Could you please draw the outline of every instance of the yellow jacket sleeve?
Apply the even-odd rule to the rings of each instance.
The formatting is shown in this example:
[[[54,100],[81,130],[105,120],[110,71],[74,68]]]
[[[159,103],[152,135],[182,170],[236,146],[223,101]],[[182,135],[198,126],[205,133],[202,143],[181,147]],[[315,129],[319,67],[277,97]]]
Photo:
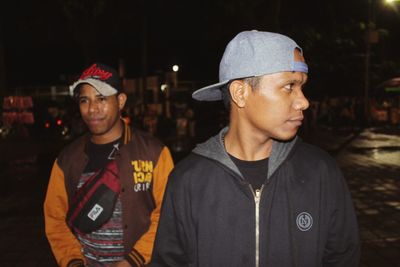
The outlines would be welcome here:
[[[151,222],[150,226],[148,230],[136,243],[129,257],[133,259],[137,259],[136,250],[144,258],[146,265],[150,261],[157,229],[160,215],[160,211],[163,198],[169,174],[174,166],[172,157],[168,148],[164,147],[160,155],[157,163],[153,173],[153,194],[155,201],[156,207],[153,211],[151,215]],[[137,262],[136,260],[133,261]]]
[[[60,168],[56,160],[53,165],[46,195],[44,205],[45,232],[53,253],[59,266],[64,267],[68,266],[69,263],[84,261],[84,258],[81,252],[81,248],[80,244],[67,225],[65,220],[68,209],[68,199],[65,187],[64,178],[64,173]]]

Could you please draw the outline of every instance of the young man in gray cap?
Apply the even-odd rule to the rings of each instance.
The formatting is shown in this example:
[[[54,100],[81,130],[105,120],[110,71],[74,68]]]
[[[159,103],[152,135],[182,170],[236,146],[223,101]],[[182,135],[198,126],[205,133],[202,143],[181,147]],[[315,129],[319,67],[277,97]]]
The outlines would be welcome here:
[[[127,97],[122,91],[120,80],[116,70],[103,64],[95,63],[83,72],[79,79],[70,88],[77,100],[82,118],[88,129],[88,133],[82,136],[63,149],[54,163],[44,205],[46,235],[58,264],[63,267],[98,266],[116,267],[143,266],[149,262],[159,217],[160,207],[169,173],[173,166],[172,158],[167,147],[151,135],[132,128],[121,119],[121,113]]]
[[[223,100],[230,108],[230,124],[216,136],[197,146],[188,157],[178,164],[170,176],[164,200],[152,258],[152,266],[198,266],[202,267],[263,266],[282,267],[359,266],[359,242],[357,222],[349,191],[337,164],[327,153],[302,141],[296,134],[302,123],[304,110],[310,105],[302,89],[307,80],[308,69],[300,47],[291,39],[286,36],[274,33],[255,31],[245,31],[238,34],[227,46],[220,64],[219,83],[194,91],[193,98],[202,101]]]

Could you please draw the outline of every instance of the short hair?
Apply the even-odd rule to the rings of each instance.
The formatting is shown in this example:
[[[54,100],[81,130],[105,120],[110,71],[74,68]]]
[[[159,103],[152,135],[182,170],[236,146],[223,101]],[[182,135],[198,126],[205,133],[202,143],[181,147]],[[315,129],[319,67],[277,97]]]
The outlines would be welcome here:
[[[261,80],[262,76],[256,76],[252,77],[249,77],[241,79],[230,80],[228,83],[221,87],[221,91],[222,99],[224,105],[227,110],[230,111],[231,105],[231,96],[229,88],[232,82],[236,80],[241,80],[245,83],[249,84],[251,86],[252,90],[257,90]]]

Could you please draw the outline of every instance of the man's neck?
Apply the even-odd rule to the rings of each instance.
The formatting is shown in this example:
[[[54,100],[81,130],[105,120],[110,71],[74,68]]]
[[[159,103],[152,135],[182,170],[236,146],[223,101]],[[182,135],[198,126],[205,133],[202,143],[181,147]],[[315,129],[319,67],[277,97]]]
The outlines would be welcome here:
[[[122,120],[118,120],[118,121],[114,127],[109,131],[103,134],[99,135],[91,135],[90,139],[92,143],[97,144],[106,144],[114,141],[121,137],[123,132],[124,126]]]
[[[239,123],[231,122],[229,129],[224,138],[224,142],[226,151],[231,155],[239,159],[248,161],[252,161],[264,159],[270,156],[272,148],[272,139],[269,137],[260,133],[259,131],[254,131],[248,127],[239,125]]]

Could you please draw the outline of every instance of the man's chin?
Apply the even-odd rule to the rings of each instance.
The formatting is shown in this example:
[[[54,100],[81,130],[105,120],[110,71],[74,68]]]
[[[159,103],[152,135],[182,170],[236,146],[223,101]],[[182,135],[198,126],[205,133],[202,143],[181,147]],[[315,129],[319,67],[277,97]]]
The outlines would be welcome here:
[[[89,128],[89,131],[91,135],[96,136],[100,136],[104,134],[104,131],[100,129],[96,128]]]
[[[278,136],[273,137],[274,140],[282,142],[289,142],[293,140],[296,136],[297,135],[297,131],[291,134],[280,135]]]

